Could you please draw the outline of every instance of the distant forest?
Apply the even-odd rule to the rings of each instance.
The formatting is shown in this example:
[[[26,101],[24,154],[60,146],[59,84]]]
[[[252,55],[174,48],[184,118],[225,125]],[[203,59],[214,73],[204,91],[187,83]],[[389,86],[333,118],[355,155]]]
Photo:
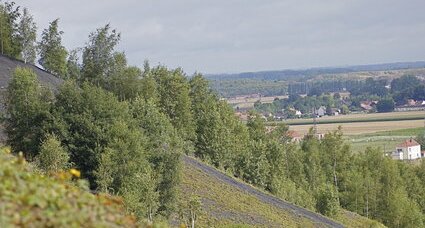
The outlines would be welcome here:
[[[291,70],[271,71],[253,72],[234,74],[222,74],[206,75],[205,77],[210,81],[212,88],[224,97],[232,97],[240,95],[254,94],[258,93],[264,96],[271,96],[289,94],[305,94],[309,93],[310,89],[319,86],[327,92],[336,92],[351,88],[361,83],[355,78],[342,78],[338,75],[359,72],[391,71],[411,69],[418,69],[425,68],[425,61],[419,61],[417,62],[389,63],[385,64],[363,65],[346,67],[324,68],[314,68],[302,70]],[[326,79],[316,80],[318,76],[327,76]],[[329,77],[333,75],[336,77]],[[359,80],[363,82],[365,80]]]

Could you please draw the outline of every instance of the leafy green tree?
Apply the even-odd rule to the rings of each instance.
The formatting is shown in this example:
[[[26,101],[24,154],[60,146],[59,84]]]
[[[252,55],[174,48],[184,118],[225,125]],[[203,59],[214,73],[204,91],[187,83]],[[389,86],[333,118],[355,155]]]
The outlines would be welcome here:
[[[425,132],[421,132],[423,133],[419,133],[416,137],[417,138],[415,138],[417,142],[421,145],[421,148],[425,148]]]
[[[140,96],[146,99],[147,100],[149,99],[155,102],[155,103],[159,103],[158,85],[151,71],[148,60],[144,62],[144,67],[142,75]]]
[[[326,115],[331,116],[333,114],[332,109],[332,108],[329,104],[326,108]]]
[[[85,82],[79,87],[73,82],[66,82],[60,89],[55,105],[54,112],[58,117],[60,124],[56,130],[70,153],[71,161],[81,170],[83,175],[89,179],[92,188],[123,196],[128,210],[134,213],[140,218],[152,219],[157,212],[159,205],[160,190],[158,186],[161,181],[158,177],[163,177],[153,169],[153,165],[149,161],[151,150],[148,146],[148,141],[144,133],[140,130],[127,102],[121,102],[111,93]]]
[[[128,104],[119,102],[111,93],[106,92],[100,88],[86,84],[79,87],[73,82],[66,82],[60,89],[56,97],[54,112],[58,119],[57,135],[65,145],[67,145],[71,156],[71,160],[83,173],[90,181],[92,187],[96,187],[94,173],[98,166],[100,155],[108,145],[111,142],[115,140],[112,134],[112,127],[121,122],[125,123],[129,126],[132,126]]]
[[[17,5],[13,2],[2,2],[0,5],[0,37],[1,53],[15,58],[19,58],[21,53],[21,49],[20,39],[18,39],[18,20],[21,15],[20,8],[19,6],[14,6]]]
[[[38,45],[40,58],[39,63],[45,70],[51,73],[55,74],[60,77],[65,77],[67,72],[67,60],[66,60],[68,53],[64,46],[62,46],[62,37],[63,31],[60,31],[58,27],[59,19],[56,19],[49,23],[49,28],[43,30],[41,40]]]
[[[380,181],[382,185],[380,196],[378,200],[379,204],[378,214],[378,218],[390,227],[420,227],[424,225],[421,217],[420,211],[416,203],[409,199],[406,191],[402,183],[398,168],[394,161],[386,157],[381,168],[382,175]]]
[[[68,56],[67,63],[67,68],[66,66],[67,71],[66,75],[66,79],[69,79],[77,81],[80,79],[81,75],[81,67],[79,63],[79,59],[78,55],[79,49],[75,49],[70,51]]]
[[[36,74],[32,70],[18,67],[14,72],[8,87],[7,98],[7,113],[8,115],[6,127],[6,131],[8,135],[8,143],[11,145],[14,152],[23,151],[28,158],[33,158],[38,154],[40,141],[44,136],[47,123],[51,120],[51,116],[49,112],[52,96],[48,90],[44,89],[39,85]]]
[[[311,88],[308,93],[308,96],[319,96],[323,94],[323,90],[319,87],[318,86]]]
[[[136,67],[127,66],[127,61],[124,53],[116,53],[114,56],[114,64],[115,66],[110,76],[105,88],[110,91],[117,95],[120,100],[130,100],[134,99],[139,96],[142,92],[143,87],[142,86],[142,80],[141,82],[142,73],[140,69]]]
[[[202,203],[199,197],[193,196],[191,196],[188,200],[180,203],[180,208],[179,213],[180,219],[181,219],[186,223],[191,224],[187,227],[195,228],[195,223],[198,219],[202,210]]]
[[[65,169],[69,167],[69,156],[67,151],[62,147],[61,143],[56,136],[52,134],[53,135],[47,135],[46,139],[41,143],[39,155],[36,158],[37,163],[38,167],[47,172],[57,172]]]
[[[109,23],[103,27],[97,29],[96,32],[92,32],[89,36],[89,41],[87,45],[83,50],[82,65],[82,81],[87,81],[99,86],[104,86],[106,82],[109,78],[115,67],[115,58],[114,60],[115,52],[115,46],[119,43],[120,39],[120,34],[114,29],[111,30]]]
[[[192,102],[192,110],[196,124],[196,129],[197,137],[195,141],[195,155],[210,162],[217,167],[219,167],[227,169],[232,168],[232,154],[236,151],[235,142],[237,135],[235,131],[237,124],[233,111],[229,108],[227,104],[222,103],[209,88],[207,80],[198,74],[191,78],[190,82],[191,90],[190,95]]]
[[[145,171],[141,174],[137,174],[133,176],[128,177],[123,184],[123,187],[120,193],[123,196],[126,207],[130,208],[130,211],[136,215],[140,219],[146,219],[150,222],[153,221],[159,206],[159,193],[156,189],[157,184],[157,180],[152,172],[147,172]]]
[[[420,83],[419,79],[415,76],[411,75],[406,75],[399,78],[393,79],[391,82],[391,91],[394,93],[401,92],[409,88],[414,87]]]
[[[25,61],[23,62],[33,64],[35,63],[36,55],[36,36],[37,28],[32,16],[29,12],[27,8],[25,8],[24,7],[22,16],[20,21],[18,25],[18,36],[19,42],[21,46],[21,58]]]
[[[148,139],[146,143],[149,153],[148,158],[159,180],[156,187],[159,194],[158,198],[159,202],[158,209],[158,213],[167,216],[175,209],[175,205],[178,186],[180,179],[180,157],[183,152],[183,144],[182,140],[178,135],[167,116],[159,111],[160,110],[152,100],[145,101],[141,96],[132,101],[131,110],[139,128]]]
[[[148,153],[144,145],[145,141],[144,136],[136,129],[129,128],[128,123],[122,120],[111,123],[110,127],[105,134],[110,140],[104,150],[108,150],[109,159],[104,160],[113,162],[111,164],[105,163],[100,163],[99,166],[105,166],[112,171],[112,183],[107,187],[113,192],[123,197],[127,207],[130,211],[136,214],[140,219],[147,218],[151,220],[156,213],[158,205],[158,193],[156,189],[157,183],[156,175],[152,171],[151,166],[148,161]],[[98,177],[96,181],[102,181]]]
[[[339,208],[338,192],[336,190],[333,185],[323,185],[318,189],[316,199],[317,199],[316,206],[317,211],[324,215],[329,216],[335,216]]]
[[[348,106],[344,104],[344,105],[341,106],[341,113],[345,115],[345,114],[349,114],[350,111]]]
[[[109,148],[107,148],[100,154],[99,159],[99,165],[97,169],[94,173],[96,177],[96,179],[97,189],[101,192],[112,194],[114,193],[114,189],[112,188],[112,184],[114,180],[114,175],[113,171],[115,171],[109,167],[114,164],[112,158],[113,160],[113,155],[114,151]]]
[[[395,106],[395,104],[392,98],[386,98],[381,100],[380,100],[376,106],[378,112],[390,112],[394,110]]]
[[[413,168],[417,178],[416,181],[410,181],[414,184],[409,184],[413,186],[414,187],[408,187],[409,195],[414,199],[416,199],[416,201],[422,212],[423,213],[425,213],[425,199],[423,191],[417,191],[417,185],[418,183],[422,186],[418,188],[422,188],[425,184],[425,164],[424,160],[421,160],[420,164],[417,166]]]
[[[347,171],[350,169],[350,161],[352,156],[350,151],[349,146],[344,143],[344,139],[341,137],[343,136],[341,128],[336,131],[326,134],[324,138],[321,142],[322,160],[322,168],[326,174],[328,183],[333,183],[337,191],[345,185]]]
[[[169,70],[165,67],[159,66],[151,70],[151,73],[155,79],[159,96],[159,106],[163,112],[170,118],[173,125],[179,132],[184,140],[188,143],[187,148],[188,152],[192,150],[191,145],[191,141],[193,141],[195,137],[195,127],[191,110],[190,87],[186,77],[181,69]]]
[[[333,98],[336,100],[340,100],[341,98],[341,97],[340,93],[336,92],[338,93],[334,93]]]
[[[309,184],[308,189],[311,190],[315,190],[321,186],[321,184],[325,182],[325,175],[322,169],[322,155],[320,149],[320,144],[318,140],[314,137],[308,135],[303,141],[301,145],[302,151],[304,154],[304,169],[306,180]]]
[[[346,185],[347,187],[345,191],[341,191],[341,200],[340,198],[341,206],[349,210],[359,214],[364,214],[364,209],[366,208],[366,204],[365,197],[367,193],[366,183],[370,181],[368,175],[368,171],[362,173],[362,168],[360,167],[359,158],[355,157],[356,158],[352,161],[356,163],[351,171],[347,175],[347,181]]]

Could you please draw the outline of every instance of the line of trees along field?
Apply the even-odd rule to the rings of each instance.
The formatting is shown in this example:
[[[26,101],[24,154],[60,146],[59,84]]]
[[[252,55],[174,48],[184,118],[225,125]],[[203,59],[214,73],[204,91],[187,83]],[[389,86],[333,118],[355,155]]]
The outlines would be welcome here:
[[[332,108],[340,109],[342,114],[347,114],[351,111],[362,111],[361,102],[366,101],[377,101],[378,103],[375,108],[369,111],[385,112],[389,112],[393,111],[396,105],[403,105],[407,103],[409,98],[418,101],[425,100],[425,82],[420,80],[416,76],[406,75],[391,81],[391,88],[386,88],[387,80],[369,78],[364,81],[353,81],[353,86],[346,91],[350,91],[350,96],[342,98],[338,92],[343,90],[336,89],[336,90],[327,89],[326,85],[333,84],[328,82],[316,83],[316,87],[313,87],[305,97],[295,94],[297,93],[290,94],[288,98],[282,99],[276,99],[271,103],[262,103],[258,101],[254,104],[254,108],[258,111],[262,112],[281,113],[283,112],[287,118],[296,118],[295,113],[292,109],[296,109],[309,116],[314,108],[318,109],[321,106],[325,106],[328,111],[327,115],[332,115]],[[334,95],[329,94],[328,91],[335,91]]]
[[[213,92],[202,75],[196,74],[189,78],[181,69],[169,69],[163,66],[150,67],[146,61],[142,69],[127,65],[125,54],[114,50],[120,39],[120,34],[107,25],[90,34],[87,46],[82,49],[82,62],[79,61],[74,51],[69,56],[59,41],[62,34],[55,19],[43,35],[41,44],[44,49],[39,54],[46,70],[57,74],[66,80],[58,90],[53,92],[38,83],[37,77],[31,70],[23,68],[16,69],[8,87],[6,125],[10,145],[15,153],[23,151],[26,157],[37,164],[48,173],[66,167],[74,167],[82,171],[82,176],[90,182],[90,189],[123,196],[126,207],[140,219],[152,220],[169,217],[173,212],[184,211],[177,200],[180,171],[180,157],[184,154],[191,154],[243,180],[286,200],[332,217],[341,207],[380,221],[391,227],[424,227],[425,206],[425,163],[416,166],[394,161],[384,156],[380,150],[368,148],[364,153],[353,154],[342,138],[341,130],[328,134],[320,142],[310,133],[299,146],[291,142],[286,133],[288,129],[285,125],[277,125],[274,131],[267,133],[264,121],[252,112],[246,125],[236,118],[232,109]],[[7,15],[11,12],[4,3],[0,8],[1,15]],[[22,56],[22,52],[18,52],[14,57]],[[191,214],[178,213],[185,217]],[[67,61],[57,61],[59,57]]]

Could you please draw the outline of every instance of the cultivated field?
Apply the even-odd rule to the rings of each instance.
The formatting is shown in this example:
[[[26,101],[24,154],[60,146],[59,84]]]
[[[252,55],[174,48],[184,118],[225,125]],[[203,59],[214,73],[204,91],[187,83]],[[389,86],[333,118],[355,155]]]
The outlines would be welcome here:
[[[352,150],[355,152],[359,152],[364,151],[366,147],[370,147],[381,148],[381,150],[387,152],[391,152],[395,150],[396,145],[407,139],[414,137],[421,133],[425,131],[425,127],[421,127],[417,128],[403,129],[400,130],[386,131],[369,134],[353,135],[345,137],[347,141],[351,146]]]
[[[271,103],[273,102],[275,98],[283,99],[289,97],[285,95],[286,96],[275,96],[255,97],[245,97],[243,96],[230,98],[226,99],[229,104],[235,107],[237,106],[240,108],[247,109],[251,109],[254,107],[254,103],[258,101],[258,100],[263,103]]]
[[[318,132],[325,133],[338,129],[338,126],[341,126],[343,131],[344,135],[356,135],[384,131],[388,131],[401,129],[416,128],[425,124],[423,119],[418,120],[409,120],[387,121],[365,122],[344,123],[340,123],[322,124],[317,125]],[[288,129],[293,130],[303,134],[307,133],[313,125],[311,124],[307,124],[303,125],[290,125]]]
[[[334,124],[341,123],[351,123],[374,122],[381,121],[379,122],[388,121],[415,120],[423,120],[425,117],[425,111],[412,111],[408,112],[398,112],[382,113],[378,113],[364,114],[366,113],[358,114],[354,114],[334,116],[326,116],[317,118],[317,123],[320,125],[325,124],[336,123]],[[313,124],[313,119],[311,118],[309,119],[291,119],[284,122],[290,125],[300,125]],[[385,130],[392,130],[390,129],[382,129]],[[424,126],[422,124],[418,126]],[[409,126],[405,128],[410,128]],[[399,127],[395,129],[400,129]]]

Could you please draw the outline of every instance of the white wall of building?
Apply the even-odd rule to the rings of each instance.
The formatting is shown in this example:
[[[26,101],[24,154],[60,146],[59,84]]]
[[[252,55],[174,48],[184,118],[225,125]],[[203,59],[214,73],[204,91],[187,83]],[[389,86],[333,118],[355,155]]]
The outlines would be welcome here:
[[[421,158],[421,150],[420,145],[416,145],[418,146],[404,147],[396,147],[396,151],[393,156],[395,160],[396,158],[395,157],[402,157],[401,161],[402,160],[411,160]],[[399,156],[395,155],[398,154],[399,154]]]

